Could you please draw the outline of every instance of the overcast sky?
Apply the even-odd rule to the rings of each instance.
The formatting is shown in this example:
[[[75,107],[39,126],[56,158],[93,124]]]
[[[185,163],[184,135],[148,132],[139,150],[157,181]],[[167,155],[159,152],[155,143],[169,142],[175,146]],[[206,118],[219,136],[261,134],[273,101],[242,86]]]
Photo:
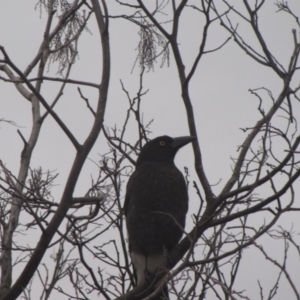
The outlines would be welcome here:
[[[240,50],[232,39],[221,50],[207,55],[201,61],[191,84],[191,93],[201,149],[203,153],[204,167],[211,185],[220,183],[213,188],[216,195],[221,190],[230,174],[232,163],[230,157],[237,157],[237,149],[247,135],[240,129],[253,126],[260,117],[257,98],[249,93],[249,89],[264,87],[268,88],[277,96],[282,86],[277,77],[269,70],[260,66]],[[160,62],[144,76],[144,89],[149,91],[144,97],[142,103],[143,116],[146,123],[153,119],[151,138],[161,135],[180,136],[189,135],[175,64],[171,56],[170,66],[160,67]],[[133,67],[137,52],[138,38],[137,27],[123,20],[110,20],[110,33],[112,57],[112,69],[107,110],[105,116],[105,126],[122,126],[128,106],[128,101],[121,87],[120,80],[133,97],[139,88],[139,66]],[[21,70],[25,69],[37,52],[42,39],[47,15],[35,9],[36,0],[19,1],[15,0],[0,0],[0,45],[4,46],[11,59]],[[43,127],[31,164],[32,169],[41,166],[46,170],[55,170],[60,174],[52,193],[58,200],[75,155],[75,151],[67,138],[49,115]],[[261,31],[279,61],[286,67],[293,48],[292,28],[296,28],[296,22],[283,13],[277,13],[272,1],[267,1],[266,7],[262,10]],[[88,81],[99,84],[101,73],[100,41],[94,18],[88,25],[91,33],[84,32],[78,46],[79,50],[79,57],[73,72],[72,79]],[[78,94],[76,85],[69,85],[55,109],[81,143],[85,139],[92,123],[92,116]],[[29,102],[23,99],[12,84],[0,81],[0,117],[15,122],[24,136],[28,139],[31,123],[31,107]],[[180,26],[180,48],[183,52],[186,68],[189,69],[198,49],[201,23],[196,17],[197,11],[187,8]],[[14,126],[0,122],[0,159],[17,175],[23,144]],[[266,285],[271,284],[273,268],[265,262],[254,264],[253,258],[258,259],[261,254],[245,250],[244,254],[245,270],[238,279],[241,289],[247,289],[247,295],[258,295],[257,281],[250,281],[251,274],[257,274]],[[90,185],[91,174],[97,175],[97,167],[92,161],[99,161],[99,154],[104,154],[107,149],[105,140],[101,134],[85,165],[76,188],[76,196],[82,196]],[[230,35],[216,21],[209,33],[207,50],[220,46]],[[190,169],[193,176],[192,146],[187,146],[177,155],[176,163],[181,170],[187,165]],[[61,84],[51,82],[44,84],[42,92],[46,99],[51,102]],[[83,94],[89,98],[92,104],[96,102],[97,91],[86,87],[82,87]],[[121,8],[112,1],[107,1],[110,15],[122,14]],[[250,42],[255,40],[249,28],[239,20],[239,29],[248,37]],[[287,1],[297,14],[300,10],[300,0]],[[273,247],[282,247],[270,242],[275,257],[282,257],[282,251],[275,252]],[[289,299],[284,290],[280,290],[277,299]],[[299,104],[294,105],[294,116],[300,116]],[[190,203],[191,209],[195,200],[195,192],[191,190]],[[294,260],[300,261],[295,251],[291,253],[292,257],[289,264]],[[55,77],[55,67],[51,67],[48,74]],[[127,138],[134,140],[137,132],[133,131]],[[291,271],[300,278],[299,268]],[[284,220],[291,223],[300,218],[295,215],[295,220]],[[271,101],[264,103],[266,110]],[[282,122],[278,116],[274,121]]]

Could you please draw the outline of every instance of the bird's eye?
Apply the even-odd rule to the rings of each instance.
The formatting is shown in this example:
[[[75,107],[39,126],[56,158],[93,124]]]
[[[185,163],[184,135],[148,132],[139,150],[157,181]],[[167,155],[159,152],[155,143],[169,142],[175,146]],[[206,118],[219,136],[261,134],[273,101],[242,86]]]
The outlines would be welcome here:
[[[165,146],[166,142],[165,141],[161,141],[158,143],[162,146]]]

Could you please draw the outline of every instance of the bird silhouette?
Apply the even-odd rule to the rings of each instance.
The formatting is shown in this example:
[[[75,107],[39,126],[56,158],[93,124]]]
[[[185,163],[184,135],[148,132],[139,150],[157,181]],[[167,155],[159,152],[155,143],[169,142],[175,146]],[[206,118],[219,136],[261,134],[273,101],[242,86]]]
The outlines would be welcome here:
[[[147,282],[152,281],[160,271],[166,270],[168,254],[174,249],[182,237],[185,225],[185,220],[188,207],[188,196],[186,183],[183,175],[174,164],[174,159],[178,150],[182,147],[196,139],[195,137],[189,136],[174,138],[167,136],[161,136],[152,140],[145,144],[140,153],[136,163],[136,169],[128,181],[124,207],[129,243],[129,249],[132,262],[136,275],[137,285],[143,285]],[[166,285],[162,292],[153,299],[168,299],[168,291]]]

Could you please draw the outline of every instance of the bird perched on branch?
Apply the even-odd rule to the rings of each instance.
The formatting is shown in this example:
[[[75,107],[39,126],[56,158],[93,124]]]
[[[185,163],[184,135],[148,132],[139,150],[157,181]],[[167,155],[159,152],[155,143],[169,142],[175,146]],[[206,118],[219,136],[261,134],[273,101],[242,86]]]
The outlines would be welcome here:
[[[189,136],[174,138],[167,136],[162,136],[154,139],[144,145],[137,160],[135,172],[131,176],[128,182],[124,208],[126,220],[131,258],[137,279],[137,285],[143,285],[151,278],[153,279],[158,272],[167,268],[167,256],[178,243],[182,236],[185,224],[185,220],[188,207],[188,196],[186,183],[184,177],[174,164],[174,159],[178,150],[197,138]],[[165,287],[163,292],[154,299],[167,299],[167,287]]]

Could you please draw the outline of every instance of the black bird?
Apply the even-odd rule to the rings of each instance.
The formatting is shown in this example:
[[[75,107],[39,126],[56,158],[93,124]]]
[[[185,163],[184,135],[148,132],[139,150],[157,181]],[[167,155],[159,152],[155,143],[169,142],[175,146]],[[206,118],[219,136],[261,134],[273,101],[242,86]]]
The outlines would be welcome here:
[[[177,245],[183,234],[185,223],[186,214],[188,209],[188,196],[186,184],[184,177],[174,164],[174,159],[178,150],[185,145],[197,138],[189,136],[174,138],[167,136],[162,136],[154,139],[144,145],[137,160],[135,172],[131,176],[128,182],[124,208],[126,219],[131,259],[136,273],[137,285],[143,285],[148,281],[149,277],[156,274],[167,267],[167,254]],[[167,295],[167,287],[165,287],[164,292],[154,299],[166,299]]]

